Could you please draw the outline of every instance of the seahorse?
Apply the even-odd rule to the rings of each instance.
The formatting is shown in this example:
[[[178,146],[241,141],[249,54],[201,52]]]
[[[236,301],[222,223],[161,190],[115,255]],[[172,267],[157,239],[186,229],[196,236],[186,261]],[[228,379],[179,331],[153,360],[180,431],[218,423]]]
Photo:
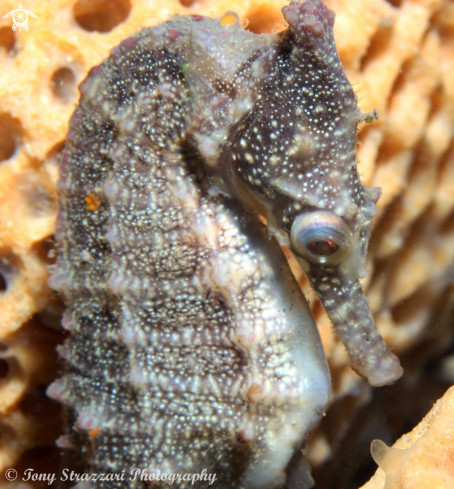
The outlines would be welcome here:
[[[329,371],[314,320],[279,245],[289,248],[301,263],[350,355],[352,367],[374,386],[394,382],[402,373],[401,366],[380,337],[358,280],[362,277],[371,223],[380,191],[367,188],[359,179],[356,164],[356,130],[359,122],[374,116],[360,114],[353,89],[344,74],[333,39],[334,14],[319,0],[292,0],[282,9],[289,28],[275,35],[256,35],[244,29],[232,11],[215,20],[197,15],[172,17],[168,22],[141,31],[112,50],[109,58],[91,70],[79,88],[81,99],[71,119],[61,163],[58,187],[60,206],[56,233],[59,255],[50,280],[51,287],[63,294],[67,307],[61,324],[72,334],[58,351],[67,362],[65,374],[48,388],[48,394],[72,407],[75,424],[59,442],[60,446],[74,448],[84,455],[89,471],[112,476],[95,484],[101,488],[139,488],[146,482],[162,488],[168,481],[183,489],[193,486],[246,489],[306,489],[313,484],[302,450],[306,437],[326,409],[330,388]],[[92,487],[90,481],[79,481],[78,487]]]

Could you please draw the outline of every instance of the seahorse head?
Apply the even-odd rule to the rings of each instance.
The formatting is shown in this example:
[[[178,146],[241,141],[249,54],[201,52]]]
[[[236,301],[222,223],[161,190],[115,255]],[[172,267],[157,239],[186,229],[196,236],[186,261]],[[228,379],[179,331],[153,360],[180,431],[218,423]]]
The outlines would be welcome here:
[[[355,94],[343,71],[333,40],[334,14],[319,0],[290,2],[282,11],[290,27],[281,34],[279,42],[260,59],[262,74],[257,90],[254,107],[233,131],[228,151],[233,172],[237,172],[236,193],[244,203],[267,217],[269,231],[285,246],[291,249],[304,269],[350,355],[353,368],[373,385],[381,385],[394,382],[403,373],[398,360],[388,349],[377,330],[359,281],[365,274],[365,263],[372,218],[376,214],[375,204],[380,195],[380,189],[368,189],[359,178],[356,159],[356,127],[362,120],[375,118],[363,116],[358,108]]]
[[[398,360],[389,350],[377,330],[359,281],[365,274],[365,264],[371,224],[380,190],[367,188],[359,178],[356,159],[357,127],[360,122],[374,120],[378,114],[361,115],[355,93],[344,72],[336,49],[333,35],[334,15],[321,0],[292,0],[282,9],[289,28],[273,36],[256,36],[237,25],[224,32],[221,23],[218,31],[208,39],[204,29],[194,28],[191,35],[197,54],[186,55],[183,73],[192,94],[193,110],[187,133],[198,153],[204,160],[213,185],[210,191],[218,191],[240,200],[247,208],[266,218],[269,231],[282,245],[291,249],[304,269],[350,355],[352,367],[373,385],[393,383],[403,373]],[[230,61],[228,67],[221,64],[227,57]]]

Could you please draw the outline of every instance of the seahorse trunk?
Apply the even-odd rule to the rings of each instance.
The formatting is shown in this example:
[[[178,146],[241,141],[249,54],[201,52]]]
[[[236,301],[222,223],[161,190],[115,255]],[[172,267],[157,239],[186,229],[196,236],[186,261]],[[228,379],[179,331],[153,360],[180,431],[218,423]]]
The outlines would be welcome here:
[[[217,49],[232,51],[232,40],[245,38],[251,46],[241,56],[260,53],[265,41],[235,26],[224,28],[218,20],[175,17],[171,22],[140,33],[122,43],[102,65],[93,69],[81,86],[81,102],[71,120],[58,188],[61,206],[56,237],[61,253],[49,284],[64,294],[68,307],[62,324],[72,334],[59,352],[69,362],[64,376],[49,387],[48,394],[73,407],[77,423],[59,443],[85,453],[91,471],[126,475],[122,480],[98,481],[93,487],[109,489],[141,488],[144,484],[133,470],[175,475],[178,489],[192,488],[192,477],[207,471],[196,487],[228,489],[287,489],[311,487],[311,480],[300,451],[308,433],[322,415],[329,397],[329,374],[318,332],[307,304],[277,243],[268,239],[266,229],[256,217],[237,202],[214,191],[205,168],[211,163],[204,152],[220,133],[204,146],[193,133],[193,122],[207,106],[211,111],[226,106],[196,97],[189,79],[208,80],[214,86],[228,77],[221,69],[209,70],[211,44],[205,45],[206,56],[200,56],[201,67],[191,63],[197,41],[211,34],[217,41]],[[229,76],[235,76],[244,59],[240,57],[229,67]],[[227,114],[231,121],[248,109],[240,105]],[[165,482],[157,482],[153,487],[166,487]],[[86,481],[77,487],[92,487]]]

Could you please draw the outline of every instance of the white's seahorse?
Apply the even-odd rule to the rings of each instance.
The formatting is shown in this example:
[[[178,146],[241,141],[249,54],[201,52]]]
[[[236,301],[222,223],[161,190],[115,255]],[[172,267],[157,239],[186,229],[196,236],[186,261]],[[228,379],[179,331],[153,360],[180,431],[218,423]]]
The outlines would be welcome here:
[[[85,452],[88,465],[96,472],[126,473],[126,480],[97,481],[97,488],[143,488],[139,473],[132,481],[131,469],[176,476],[175,487],[192,488],[188,474],[201,476],[196,487],[251,489],[306,488],[312,484],[301,450],[307,435],[323,413],[329,397],[329,372],[313,317],[275,239],[292,250],[304,268],[351,357],[353,368],[374,386],[394,382],[403,372],[377,331],[357,278],[362,276],[370,225],[380,191],[367,189],[359,180],[356,165],[356,126],[362,118],[353,91],[342,70],[333,39],[334,14],[320,0],[292,1],[283,10],[289,29],[275,35],[256,35],[243,29],[232,12],[219,19],[177,15],[168,22],[142,31],[118,45],[104,63],[92,69],[80,87],[81,99],[70,123],[58,187],[61,206],[56,233],[60,254],[49,284],[63,293],[68,307],[62,325],[73,333],[59,352],[69,362],[65,375],[49,387],[48,393],[74,408],[75,426],[59,443]],[[267,227],[257,217],[267,218]]]

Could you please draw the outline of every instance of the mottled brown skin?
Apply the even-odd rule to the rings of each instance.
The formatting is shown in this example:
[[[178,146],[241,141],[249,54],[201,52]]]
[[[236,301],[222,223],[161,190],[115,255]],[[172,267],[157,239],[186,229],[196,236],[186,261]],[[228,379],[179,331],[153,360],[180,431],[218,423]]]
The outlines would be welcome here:
[[[58,187],[61,205],[56,234],[60,254],[49,284],[64,295],[68,307],[62,325],[73,334],[59,351],[68,363],[66,374],[49,388],[48,394],[72,406],[77,423],[58,444],[84,452],[90,471],[114,473],[136,469],[165,473],[216,473],[217,482],[197,481],[197,487],[256,489],[306,489],[312,481],[301,453],[305,438],[324,411],[329,397],[329,373],[314,320],[276,241],[268,239],[270,233],[296,253],[346,345],[355,368],[377,385],[393,380],[387,372],[397,369],[394,358],[376,331],[357,279],[366,252],[374,196],[359,182],[355,162],[356,125],[361,118],[353,92],[342,71],[332,36],[333,14],[319,1],[293,2],[283,9],[290,28],[277,36],[258,36],[222,20],[179,16],[124,41],[101,66],[93,68],[80,87],[81,101],[71,120]],[[139,488],[142,481],[97,482],[99,488]],[[193,486],[183,479],[173,484],[182,489]],[[268,218],[268,230],[259,222],[258,213]]]

